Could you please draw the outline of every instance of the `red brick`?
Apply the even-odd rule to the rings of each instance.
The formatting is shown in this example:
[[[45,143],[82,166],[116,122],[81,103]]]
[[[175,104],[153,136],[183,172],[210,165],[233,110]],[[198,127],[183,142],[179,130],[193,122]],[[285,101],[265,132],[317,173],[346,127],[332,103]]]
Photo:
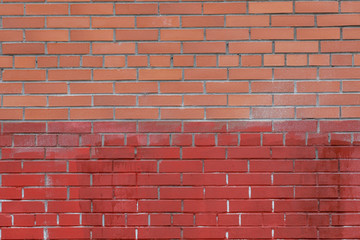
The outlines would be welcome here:
[[[6,228],[2,229],[2,237],[6,239],[42,239],[44,235],[42,234],[44,233],[43,229],[39,228]]]
[[[204,164],[204,171],[207,172],[246,172],[248,169],[246,161],[230,160],[224,160],[208,159],[208,161],[205,161]]]
[[[90,236],[90,229],[86,228],[79,228],[67,227],[63,227],[61,228],[52,228],[48,229],[49,238],[56,239],[62,239],[67,237],[70,236],[74,238],[89,238]]]

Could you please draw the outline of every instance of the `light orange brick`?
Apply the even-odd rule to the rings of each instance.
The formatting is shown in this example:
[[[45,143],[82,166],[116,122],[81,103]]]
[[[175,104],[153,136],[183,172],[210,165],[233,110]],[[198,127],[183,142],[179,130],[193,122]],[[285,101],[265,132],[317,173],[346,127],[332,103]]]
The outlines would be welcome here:
[[[118,119],[158,119],[159,115],[159,111],[158,108],[116,108],[115,111],[115,118]]]

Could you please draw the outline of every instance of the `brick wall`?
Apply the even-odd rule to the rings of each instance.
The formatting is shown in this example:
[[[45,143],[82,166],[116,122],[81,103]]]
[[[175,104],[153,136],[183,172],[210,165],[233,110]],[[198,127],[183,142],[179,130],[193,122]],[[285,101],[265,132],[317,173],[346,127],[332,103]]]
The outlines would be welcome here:
[[[360,239],[360,53],[360,1],[354,1],[161,1],[126,1],[0,0],[0,95],[0,235],[2,239],[110,239],[192,239],[332,239]]]

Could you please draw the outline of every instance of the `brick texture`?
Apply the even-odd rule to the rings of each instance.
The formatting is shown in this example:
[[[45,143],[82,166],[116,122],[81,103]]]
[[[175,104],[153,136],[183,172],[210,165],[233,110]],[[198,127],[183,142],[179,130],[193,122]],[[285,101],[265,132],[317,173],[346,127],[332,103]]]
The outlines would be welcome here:
[[[357,1],[269,1],[202,2],[122,1],[116,2],[66,1],[13,1],[3,0],[0,6],[1,22],[0,36],[1,46],[0,66],[1,72],[0,91],[2,95],[0,110],[0,120],[104,120],[143,119],[160,120],[179,119],[202,120],[225,119],[347,119],[360,117],[358,95],[360,72],[359,5]]]
[[[360,2],[353,0],[297,1],[293,0],[183,1],[128,0],[124,1],[56,0],[0,0],[0,238],[5,239],[360,239],[360,96]]]
[[[0,221],[2,238],[7,239],[67,239],[71,238],[164,239],[214,238],[223,239],[282,239],[286,238],[299,239],[357,239],[359,235],[360,184],[359,167],[360,122],[356,120],[348,121],[303,120],[299,121],[219,121],[205,122],[183,121],[93,122],[38,122],[2,123],[0,139],[1,151],[1,180],[0,195],[2,199]]]

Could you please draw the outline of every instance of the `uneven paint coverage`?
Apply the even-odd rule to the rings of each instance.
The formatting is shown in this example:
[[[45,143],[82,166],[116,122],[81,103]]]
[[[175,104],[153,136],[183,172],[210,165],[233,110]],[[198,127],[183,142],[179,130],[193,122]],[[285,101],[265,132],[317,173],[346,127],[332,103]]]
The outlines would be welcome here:
[[[360,2],[356,1],[221,1],[90,1],[36,0],[24,1],[3,0],[0,4],[1,23],[0,28],[0,178],[0,235],[5,239],[238,239],[360,239],[359,149],[360,141],[360,29]]]

